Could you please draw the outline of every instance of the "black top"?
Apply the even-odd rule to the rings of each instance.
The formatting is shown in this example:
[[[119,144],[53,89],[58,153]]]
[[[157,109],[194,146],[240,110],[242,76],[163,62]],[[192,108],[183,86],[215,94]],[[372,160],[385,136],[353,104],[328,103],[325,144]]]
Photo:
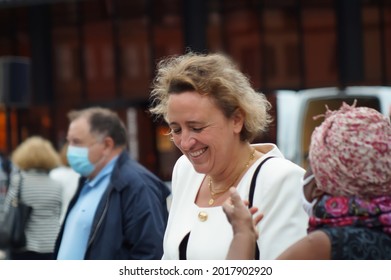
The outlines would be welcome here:
[[[391,236],[379,230],[362,227],[347,226],[345,227],[326,227],[319,229],[327,234],[332,244],[331,259],[336,260],[391,260]]]

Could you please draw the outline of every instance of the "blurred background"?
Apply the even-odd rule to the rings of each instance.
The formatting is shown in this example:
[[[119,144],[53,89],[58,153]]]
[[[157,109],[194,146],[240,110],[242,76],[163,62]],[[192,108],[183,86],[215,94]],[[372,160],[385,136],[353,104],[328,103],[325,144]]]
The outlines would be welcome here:
[[[305,89],[333,87],[341,91],[350,86],[391,86],[391,1],[381,0],[79,0],[0,0],[0,152],[8,154],[27,136],[40,135],[51,140],[57,148],[64,143],[68,125],[66,114],[70,110],[95,105],[108,107],[118,112],[126,124],[130,134],[129,146],[132,156],[163,179],[170,180],[173,164],[180,154],[167,137],[167,126],[161,121],[154,122],[148,112],[150,85],[155,73],[155,65],[163,57],[188,51],[209,52],[221,51],[232,57],[249,77],[253,86],[264,93],[274,106],[273,113],[276,119],[268,133],[255,140],[277,143],[277,93],[282,90],[289,90],[298,94]]]

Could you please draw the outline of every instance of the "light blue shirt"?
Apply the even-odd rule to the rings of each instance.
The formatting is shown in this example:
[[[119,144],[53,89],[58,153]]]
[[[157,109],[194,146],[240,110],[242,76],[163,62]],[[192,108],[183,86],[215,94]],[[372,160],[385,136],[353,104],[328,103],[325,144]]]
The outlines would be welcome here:
[[[110,175],[118,158],[118,156],[110,161],[98,174],[92,181],[86,181],[74,206],[69,213],[65,226],[57,258],[59,260],[83,260],[85,255],[93,221],[98,204],[110,181]]]

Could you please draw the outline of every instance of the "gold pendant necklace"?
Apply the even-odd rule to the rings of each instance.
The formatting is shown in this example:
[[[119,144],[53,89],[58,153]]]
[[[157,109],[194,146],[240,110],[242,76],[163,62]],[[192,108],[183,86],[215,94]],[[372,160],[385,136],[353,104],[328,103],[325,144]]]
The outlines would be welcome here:
[[[218,191],[214,191],[213,188],[213,184],[212,179],[209,175],[208,178],[208,186],[210,193],[211,198],[210,198],[208,202],[209,206],[212,206],[217,198],[216,196],[217,196],[226,192],[230,187],[234,187],[234,185],[242,173],[249,167],[250,163],[255,157],[255,149],[253,149],[247,162],[244,167],[240,172],[235,178],[232,183],[222,190]]]

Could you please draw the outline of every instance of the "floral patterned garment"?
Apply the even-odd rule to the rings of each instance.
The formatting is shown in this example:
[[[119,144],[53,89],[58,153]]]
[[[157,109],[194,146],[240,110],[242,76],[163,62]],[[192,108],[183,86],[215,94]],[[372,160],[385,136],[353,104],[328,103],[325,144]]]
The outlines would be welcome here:
[[[349,226],[356,226],[377,229],[391,235],[391,196],[382,196],[369,199],[365,199],[354,197],[349,197],[325,195],[315,204],[313,214],[309,219],[309,232],[316,229],[326,226],[330,227]]]
[[[321,230],[325,232],[330,239],[332,247],[331,254],[331,259],[365,260],[372,259],[391,259],[391,197],[386,196],[369,199],[362,199],[355,197],[337,197],[325,195],[315,204],[313,214],[309,220],[309,232],[316,230]]]

